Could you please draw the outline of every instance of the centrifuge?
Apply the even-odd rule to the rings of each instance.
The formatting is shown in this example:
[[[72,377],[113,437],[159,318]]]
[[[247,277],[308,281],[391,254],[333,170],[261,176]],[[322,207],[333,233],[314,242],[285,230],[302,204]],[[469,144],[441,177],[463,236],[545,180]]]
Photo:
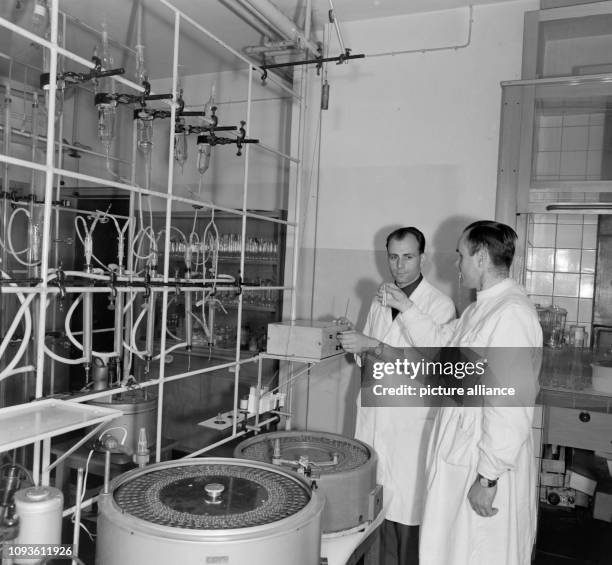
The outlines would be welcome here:
[[[96,565],[166,565],[173,562],[183,565],[220,564],[235,565],[247,563],[251,565],[320,565],[321,515],[325,502],[323,495],[312,489],[308,480],[280,467],[260,462],[218,458],[203,458],[164,462],[128,472],[112,480],[108,491],[99,497],[98,535]]]
[[[241,442],[234,451],[234,457],[270,463],[297,473],[307,478],[313,487],[324,494],[327,500],[322,519],[322,528],[324,533],[337,532],[347,530],[374,519],[382,507],[382,487],[376,484],[377,457],[375,451],[363,442],[336,434],[306,431],[278,431],[259,435]]]

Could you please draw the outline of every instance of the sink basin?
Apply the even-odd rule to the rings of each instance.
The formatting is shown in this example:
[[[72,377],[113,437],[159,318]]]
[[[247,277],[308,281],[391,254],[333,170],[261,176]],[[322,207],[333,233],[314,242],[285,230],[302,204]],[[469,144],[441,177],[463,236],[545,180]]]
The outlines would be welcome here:
[[[597,391],[612,394],[612,360],[608,360],[597,362],[591,364],[592,370],[592,388]]]

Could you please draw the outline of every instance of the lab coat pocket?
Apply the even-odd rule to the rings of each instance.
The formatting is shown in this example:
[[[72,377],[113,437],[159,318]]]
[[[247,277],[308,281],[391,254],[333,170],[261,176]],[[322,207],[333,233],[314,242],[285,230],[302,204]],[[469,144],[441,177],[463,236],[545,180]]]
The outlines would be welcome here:
[[[465,467],[469,467],[476,454],[476,445],[477,441],[476,434],[476,423],[474,419],[470,417],[459,417],[454,428],[449,427],[444,447],[440,454],[443,460],[449,464]]]

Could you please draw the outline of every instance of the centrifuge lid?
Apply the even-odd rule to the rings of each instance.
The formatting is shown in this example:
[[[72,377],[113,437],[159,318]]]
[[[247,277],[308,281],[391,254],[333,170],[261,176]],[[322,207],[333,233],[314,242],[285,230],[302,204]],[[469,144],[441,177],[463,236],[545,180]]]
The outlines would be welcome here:
[[[114,492],[115,502],[122,511],[152,523],[179,528],[212,530],[254,527],[283,519],[296,513],[307,505],[310,499],[310,493],[306,485],[285,473],[253,465],[222,463],[203,463],[190,465],[171,465],[161,468],[155,468],[134,477],[119,485]]]
[[[287,468],[298,469],[299,465],[291,465],[285,461],[298,461],[301,457],[306,458],[311,466],[316,468],[322,474],[327,474],[348,471],[361,467],[372,458],[372,452],[365,443],[339,435],[322,432],[290,431],[288,432],[273,432],[257,436],[244,441],[237,447],[234,455],[237,457],[271,463],[273,461],[274,449],[276,442],[280,447],[280,456],[283,461],[282,465]],[[338,461],[332,464],[335,455]]]

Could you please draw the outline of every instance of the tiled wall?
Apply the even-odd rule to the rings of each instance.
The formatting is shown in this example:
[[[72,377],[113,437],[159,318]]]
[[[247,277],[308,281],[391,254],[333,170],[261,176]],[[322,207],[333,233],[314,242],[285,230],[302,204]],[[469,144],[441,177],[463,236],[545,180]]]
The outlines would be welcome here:
[[[597,215],[541,214],[530,214],[528,221],[527,251],[526,264],[526,287],[533,302],[542,305],[555,305],[567,309],[566,327],[578,323],[586,325],[590,336],[591,331],[597,239]]]
[[[604,134],[604,121],[605,115],[603,111],[587,110],[580,112],[572,108],[548,110],[536,116],[536,128],[533,175],[534,181],[559,180],[600,180],[602,176],[601,168],[602,162]]]

